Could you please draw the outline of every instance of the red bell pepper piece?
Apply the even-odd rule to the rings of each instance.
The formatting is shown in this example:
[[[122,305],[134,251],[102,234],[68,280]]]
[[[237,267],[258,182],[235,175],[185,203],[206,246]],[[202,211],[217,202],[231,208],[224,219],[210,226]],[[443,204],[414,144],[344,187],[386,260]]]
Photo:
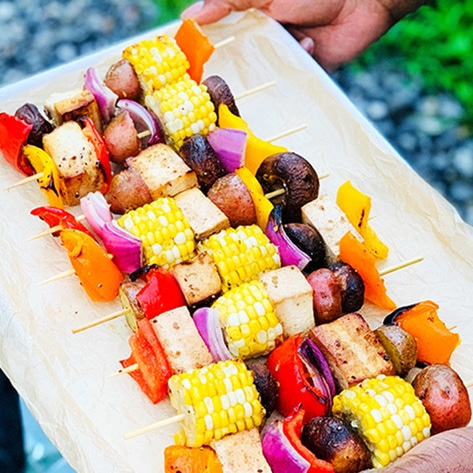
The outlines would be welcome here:
[[[104,182],[101,191],[104,195],[108,191],[112,178],[112,173],[110,160],[108,151],[102,137],[98,131],[92,119],[85,115],[82,119],[83,127],[82,131],[88,140],[93,146],[97,157],[99,161],[99,165],[104,178]]]
[[[65,229],[60,232],[61,240],[68,253],[72,266],[84,289],[93,301],[102,302],[114,300],[119,292],[119,287],[123,280],[123,276],[117,267],[100,245],[91,237],[87,234],[74,229]]]
[[[3,112],[0,115],[0,151],[6,161],[16,169],[26,175],[33,175],[35,172],[33,168],[24,157],[22,151],[22,147],[27,143],[27,139],[33,126],[16,117]]]
[[[278,403],[278,410],[285,416],[291,415],[300,404],[305,412],[306,420],[316,416],[327,415],[331,408],[331,401],[318,387],[313,384],[311,376],[303,360],[298,352],[300,346],[304,339],[299,333],[290,337],[272,351],[267,360],[267,366],[270,372],[279,384]]]
[[[285,418],[283,422],[283,431],[289,441],[294,448],[303,458],[309,462],[310,466],[306,473],[334,473],[334,469],[331,463],[318,458],[306,447],[301,443],[301,436],[305,414],[304,409],[299,407],[293,414]]]
[[[175,35],[176,42],[188,60],[190,65],[187,71],[191,78],[198,83],[201,81],[203,73],[204,66],[214,52],[215,48],[208,38],[204,33],[199,25],[193,19],[184,19]]]
[[[152,268],[146,275],[147,284],[139,291],[136,297],[148,319],[152,319],[162,313],[186,305],[186,303],[180,287],[173,274],[162,268]]]
[[[137,332],[131,335],[129,342],[132,351],[130,357],[120,362],[124,368],[137,363],[139,368],[129,373],[132,378],[137,382],[142,390],[149,398],[155,404],[164,399],[167,393],[167,382],[172,375],[172,371],[163,349],[148,319],[143,319],[139,321]]]
[[[77,220],[75,216],[69,212],[63,209],[51,206],[43,206],[35,208],[31,211],[31,215],[37,216],[52,228],[60,226],[64,229],[73,229],[81,231],[87,234],[91,237],[94,238],[94,237],[87,227]],[[59,230],[53,233],[54,237],[59,235]]]

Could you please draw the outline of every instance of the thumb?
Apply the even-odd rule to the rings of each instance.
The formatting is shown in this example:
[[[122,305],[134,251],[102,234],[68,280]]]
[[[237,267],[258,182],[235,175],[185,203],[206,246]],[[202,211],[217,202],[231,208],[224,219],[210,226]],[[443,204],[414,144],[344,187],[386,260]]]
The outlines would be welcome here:
[[[193,4],[181,13],[181,19],[191,18],[201,25],[209,24],[217,21],[229,14],[232,10],[231,6],[226,2],[210,0],[204,0]]]

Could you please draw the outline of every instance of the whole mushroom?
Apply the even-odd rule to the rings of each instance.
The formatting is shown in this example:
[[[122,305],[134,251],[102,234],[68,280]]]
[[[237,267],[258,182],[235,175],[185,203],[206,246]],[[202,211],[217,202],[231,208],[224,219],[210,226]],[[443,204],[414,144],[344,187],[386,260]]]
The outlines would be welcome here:
[[[266,195],[267,194],[280,192],[281,193],[270,200],[276,205],[283,205],[283,223],[296,222],[301,222],[301,207],[307,203],[317,198],[319,191],[319,179],[317,173],[310,163],[303,157],[293,152],[284,152],[267,157],[261,164],[256,173],[256,177],[260,183]]]

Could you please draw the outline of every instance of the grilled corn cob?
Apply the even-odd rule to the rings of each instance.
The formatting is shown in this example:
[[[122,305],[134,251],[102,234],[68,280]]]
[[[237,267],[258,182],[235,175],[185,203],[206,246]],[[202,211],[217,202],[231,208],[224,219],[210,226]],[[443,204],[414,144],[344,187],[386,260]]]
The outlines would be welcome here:
[[[181,79],[185,74],[189,67],[189,63],[185,55],[178,46],[174,39],[166,35],[161,35],[153,38],[143,40],[135,44],[129,46],[122,52],[122,57],[130,62],[134,69],[140,81],[143,90],[145,94],[152,93],[165,85]]]
[[[205,135],[216,126],[217,117],[213,103],[205,85],[197,84],[186,71],[189,67],[189,62],[173,38],[163,35],[144,40],[125,49],[121,55],[131,63],[140,81],[144,94],[144,102],[147,108],[156,114],[162,122],[166,136],[167,143],[178,151],[186,138],[198,133]]]
[[[246,368],[245,364],[241,361],[228,360],[216,363],[184,373],[173,375],[168,382],[171,403],[179,413],[185,416],[182,422],[182,429],[176,433],[175,443],[195,447],[208,444],[213,440],[217,440],[229,434],[261,426],[265,413],[260,401],[259,394],[255,386],[252,372]]]
[[[276,247],[269,240],[260,228],[256,225],[225,229],[213,235],[198,244],[198,252],[207,251],[216,263],[222,282],[222,291],[225,292],[243,283],[253,280],[262,272],[279,268],[281,264],[280,257]]]
[[[189,259],[194,256],[195,244],[194,235],[188,222],[174,200],[168,197],[161,197],[151,203],[125,214],[116,221],[120,226],[142,240],[145,262],[150,265],[155,264],[168,268],[179,262]]]
[[[228,348],[232,355],[243,359],[265,355],[272,351],[283,338],[283,330],[269,298],[269,295],[262,282],[255,280],[241,285],[227,292],[215,301],[212,307],[218,311],[220,323],[222,327]]]
[[[180,80],[166,85],[145,96],[145,105],[159,117],[163,125],[166,136],[167,144],[179,150],[185,139],[199,133],[206,136],[216,125],[217,116],[209,94],[205,85],[200,85],[191,79],[187,73]]]
[[[431,421],[422,403],[415,395],[412,385],[400,377],[381,375],[375,378],[368,379],[357,385],[343,391],[334,398],[332,411],[334,415],[342,418],[358,431],[372,453],[373,467],[382,468],[406,452],[415,445],[430,436]]]

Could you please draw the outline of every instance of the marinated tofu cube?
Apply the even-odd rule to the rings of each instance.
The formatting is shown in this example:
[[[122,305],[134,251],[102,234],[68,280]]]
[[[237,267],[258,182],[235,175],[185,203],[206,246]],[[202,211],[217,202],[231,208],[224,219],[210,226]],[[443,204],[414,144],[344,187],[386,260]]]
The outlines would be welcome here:
[[[212,363],[214,359],[200,335],[194,323],[187,307],[183,306],[163,313],[152,319],[152,325],[174,373],[179,373],[203,367]]]
[[[65,93],[55,93],[50,96],[45,103],[45,112],[51,119],[56,126],[68,121],[75,121],[83,116],[87,116],[91,118],[99,132],[102,133],[102,121],[100,111],[97,103],[93,95],[85,89],[81,89]]]
[[[259,277],[266,289],[277,316],[283,328],[285,338],[297,333],[303,332],[306,333],[315,325],[314,320],[313,302],[312,295],[313,290],[301,271],[295,266],[286,266],[281,268],[263,273]]]
[[[225,436],[218,440],[213,440],[210,445],[215,451],[222,465],[224,473],[271,473],[271,469],[264,456],[262,450],[260,435],[257,429],[253,428],[233,434]]]
[[[229,221],[225,214],[198,188],[193,188],[178,194],[174,197],[177,204],[179,206],[195,234],[197,240],[206,239],[211,235],[230,226]]]
[[[211,300],[217,296],[221,291],[221,281],[216,264],[210,256],[205,252],[199,254],[194,258],[174,265],[171,270],[178,282],[187,304],[191,307],[195,306],[202,302]]]
[[[104,182],[104,176],[98,162],[94,147],[88,140],[82,132],[82,130],[78,123],[73,121],[68,121],[56,128],[50,133],[43,137],[43,145],[46,152],[52,157],[59,171],[59,191],[66,205],[71,206],[77,205],[82,197],[86,195],[90,192],[100,191]]]
[[[127,165],[139,173],[148,187],[150,193],[154,201],[160,197],[172,197],[188,189],[198,186],[196,174],[191,169],[182,159],[178,154],[173,151],[170,147],[162,143],[158,143],[143,150],[138,155],[127,160]]]
[[[328,194],[323,194],[316,199],[304,205],[301,210],[303,223],[311,225],[319,231],[325,241],[327,249],[327,259],[330,265],[339,260],[339,243],[342,237],[349,231],[353,230],[353,227],[345,215],[336,202],[331,199]]]
[[[314,327],[310,330],[309,335],[316,343],[324,355],[334,376],[339,389],[346,389],[368,378],[373,378],[379,375],[395,375],[395,369],[383,346],[364,318],[359,313],[349,313],[332,322]]]

